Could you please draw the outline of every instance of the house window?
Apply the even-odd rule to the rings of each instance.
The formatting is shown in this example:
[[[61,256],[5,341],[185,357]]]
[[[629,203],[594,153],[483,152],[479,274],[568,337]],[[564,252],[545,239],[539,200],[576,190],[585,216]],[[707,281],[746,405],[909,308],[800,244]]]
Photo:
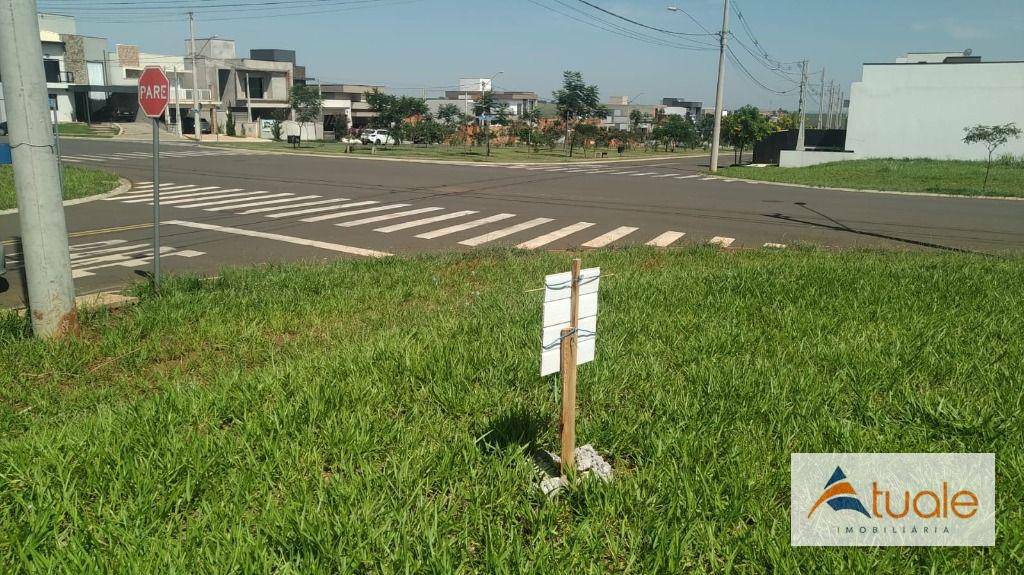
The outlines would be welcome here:
[[[264,99],[264,86],[262,77],[249,77],[248,82],[247,97],[250,99]]]
[[[58,60],[48,59],[44,59],[43,63],[46,82],[51,83],[57,83],[61,82],[60,73],[60,64]]]

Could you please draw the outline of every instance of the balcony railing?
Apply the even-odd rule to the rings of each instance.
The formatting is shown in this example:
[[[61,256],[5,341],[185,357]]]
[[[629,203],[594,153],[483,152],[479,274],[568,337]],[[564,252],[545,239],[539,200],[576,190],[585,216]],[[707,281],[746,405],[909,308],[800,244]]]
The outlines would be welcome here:
[[[69,84],[74,83],[74,76],[72,72],[68,71],[63,71],[45,70],[46,83],[65,83]]]
[[[177,102],[184,104],[194,102],[193,94],[195,93],[198,97],[198,101],[203,102],[207,102],[212,101],[212,91],[209,89],[199,89],[195,90],[188,88],[171,88],[170,101],[172,105],[177,97]]]

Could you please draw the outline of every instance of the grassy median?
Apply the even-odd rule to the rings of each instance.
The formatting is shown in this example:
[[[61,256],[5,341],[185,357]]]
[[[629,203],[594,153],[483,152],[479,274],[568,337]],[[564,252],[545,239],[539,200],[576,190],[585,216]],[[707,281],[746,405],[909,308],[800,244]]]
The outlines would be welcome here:
[[[63,170],[64,178],[64,199],[67,200],[85,197],[108,192],[118,185],[119,179],[117,175],[107,171],[69,166],[65,166]],[[12,165],[0,166],[0,210],[13,208],[17,207],[16,193]]]
[[[98,125],[93,125],[82,123],[61,123],[59,126],[59,132],[61,136],[72,137],[84,137],[107,138],[113,137],[117,134],[117,130],[114,126]]]
[[[983,188],[986,166],[985,162],[914,159],[882,159],[845,161],[798,168],[758,167],[734,167],[719,169],[720,176],[828,187],[932,193],[971,196],[1024,197],[1024,160],[1004,159],[993,163],[987,188]]]
[[[0,562],[4,572],[261,573],[652,573],[1013,573],[1024,549],[1024,369],[1024,260],[949,254],[859,252],[670,250],[634,249],[585,253],[583,263],[616,275],[602,280],[597,360],[580,368],[578,438],[608,455],[619,477],[612,484],[584,484],[551,501],[538,494],[528,453],[557,446],[558,378],[538,376],[541,292],[542,275],[568,269],[571,254],[491,252],[224,271],[216,280],[174,279],[159,298],[140,288],[142,301],[131,309],[87,316],[80,337],[49,343],[28,339],[22,318],[0,314]],[[789,541],[789,456],[794,452],[996,452],[998,544],[993,548],[791,548]]]
[[[257,142],[205,143],[203,145],[230,147],[268,151],[309,153],[365,157],[444,160],[470,162],[538,163],[568,162],[625,159],[647,159],[696,155],[707,155],[706,151],[680,149],[668,152],[636,148],[624,151],[620,156],[614,148],[585,149],[576,148],[572,157],[560,147],[554,149],[542,148],[536,152],[530,147],[518,146],[504,147],[492,146],[490,157],[483,146],[454,146],[442,145],[420,146],[405,144],[397,146],[371,146],[358,144],[350,146],[334,142],[307,142],[296,148],[285,142]]]

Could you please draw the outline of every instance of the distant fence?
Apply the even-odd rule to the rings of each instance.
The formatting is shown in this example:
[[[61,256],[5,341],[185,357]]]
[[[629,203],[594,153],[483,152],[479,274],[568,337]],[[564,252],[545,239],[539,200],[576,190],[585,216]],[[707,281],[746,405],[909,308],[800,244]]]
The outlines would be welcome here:
[[[773,133],[758,142],[754,145],[753,162],[757,163],[778,164],[781,150],[795,150],[799,130],[788,130]],[[822,130],[816,129],[805,129],[805,148],[832,151],[842,151],[845,147],[846,129],[838,129]]]

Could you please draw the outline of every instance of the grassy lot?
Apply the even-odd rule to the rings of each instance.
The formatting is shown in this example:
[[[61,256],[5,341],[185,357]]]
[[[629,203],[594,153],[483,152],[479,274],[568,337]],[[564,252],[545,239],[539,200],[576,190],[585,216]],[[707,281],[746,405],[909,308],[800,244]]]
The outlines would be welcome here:
[[[225,271],[219,280],[171,280],[161,298],[145,294],[136,308],[86,317],[81,338],[47,344],[27,339],[23,319],[0,315],[0,560],[5,572],[259,573],[649,573],[1009,573],[1021,566],[1024,546],[1024,343],[1024,261],[949,254],[790,251],[725,252],[704,248],[671,251],[637,248],[586,253],[584,263],[617,274],[602,282],[598,358],[580,369],[578,437],[610,456],[619,477],[612,485],[585,484],[550,502],[531,486],[533,471],[525,455],[537,447],[557,448],[558,379],[537,376],[541,299],[542,275],[567,269],[571,254],[494,252]],[[789,541],[789,456],[792,451],[996,452],[998,505],[996,548],[791,548]]]
[[[1024,197],[1024,160],[1002,160],[993,164],[987,190],[982,189],[985,173],[985,163],[970,161],[947,161],[920,159],[881,159],[838,162],[798,168],[777,168],[733,167],[721,169],[718,173],[723,176],[818,186],[914,192],[926,192],[955,195],[978,195]]]
[[[119,179],[117,175],[107,171],[69,166],[65,166],[63,170],[64,176],[64,200],[74,199],[108,192],[117,186]],[[17,208],[13,169],[11,165],[0,166],[0,209]]]
[[[108,138],[116,135],[116,130],[110,126],[104,126],[92,125],[81,123],[60,123],[58,126],[59,132],[61,136],[76,137],[83,137],[81,136]]]
[[[486,156],[486,149],[481,146],[453,146],[443,145],[424,147],[409,145],[378,147],[355,145],[351,153],[346,154],[344,144],[332,142],[306,142],[298,150],[285,142],[234,142],[207,145],[274,151],[309,153],[319,153],[333,155],[370,156],[385,158],[404,158],[483,162],[540,163],[601,160],[629,158],[635,159],[707,154],[700,150],[679,150],[675,152],[655,151],[646,151],[639,149],[628,150],[620,156],[615,149],[600,149],[595,153],[594,149],[581,150],[577,148],[571,158],[560,147],[553,150],[544,148],[537,152],[525,147],[492,147],[490,157]],[[607,157],[601,158],[600,151],[607,151]]]

